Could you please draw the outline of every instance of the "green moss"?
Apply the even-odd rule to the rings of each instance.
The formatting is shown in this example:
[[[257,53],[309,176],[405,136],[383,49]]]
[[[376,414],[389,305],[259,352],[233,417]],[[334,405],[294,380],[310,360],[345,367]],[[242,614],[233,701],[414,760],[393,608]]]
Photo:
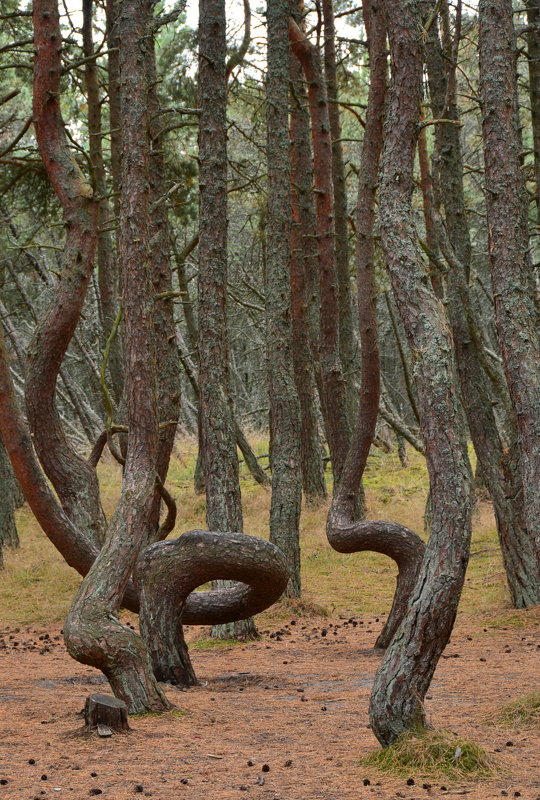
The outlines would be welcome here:
[[[375,768],[381,773],[401,777],[445,778],[453,780],[490,777],[496,770],[495,764],[485,751],[475,743],[457,736],[449,731],[425,731],[404,733],[394,745],[371,754],[361,760],[360,764],[365,767]]]

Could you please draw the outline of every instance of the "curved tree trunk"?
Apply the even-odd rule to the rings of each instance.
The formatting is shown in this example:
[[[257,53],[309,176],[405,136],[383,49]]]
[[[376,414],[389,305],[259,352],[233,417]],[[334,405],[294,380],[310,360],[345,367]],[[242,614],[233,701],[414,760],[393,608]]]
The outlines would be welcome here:
[[[497,330],[505,371],[518,430],[524,498],[525,520],[533,542],[540,570],[540,380],[538,366],[540,362],[540,335],[539,316],[531,265],[528,254],[527,197],[520,162],[520,146],[515,61],[516,56],[512,16],[513,10],[511,0],[481,0],[479,7],[479,38],[487,217],[489,236],[489,254]]]
[[[39,151],[52,186],[62,206],[67,233],[62,260],[62,270],[51,305],[37,326],[28,353],[25,395],[28,420],[37,454],[67,513],[84,536],[94,543],[103,542],[106,524],[99,497],[99,488],[95,470],[76,453],[66,438],[55,403],[56,383],[63,359],[78,322],[92,270],[97,241],[98,206],[92,191],[69,150],[60,109],[60,80],[62,68],[60,57],[61,38],[55,2],[36,3],[34,10],[34,36],[36,50],[33,97],[34,123]]]
[[[170,236],[167,206],[164,197],[166,193],[164,156],[157,90],[158,85],[155,50],[153,46],[147,50],[148,110],[150,121],[151,150],[150,155],[150,201],[152,205],[149,234],[152,248],[152,280],[154,292],[157,298],[154,314],[154,327],[159,334],[156,338],[156,354],[159,366],[158,377],[158,412],[160,427],[157,467],[157,475],[163,484],[166,479],[180,413],[180,359],[177,346],[173,303],[170,294],[172,290],[172,272],[170,252]],[[160,536],[159,521],[162,497],[156,488],[148,535],[150,543]]]
[[[424,552],[424,543],[415,533],[396,523],[366,520],[355,523],[355,500],[375,433],[378,414],[380,393],[380,366],[373,257],[374,253],[374,234],[375,202],[379,163],[382,147],[384,110],[386,91],[386,30],[380,7],[369,0],[364,0],[364,20],[368,35],[370,62],[370,85],[359,178],[357,210],[357,252],[358,308],[361,343],[361,383],[359,413],[340,481],[335,491],[327,522],[327,537],[332,547],[340,552],[355,552],[371,550],[387,555],[397,563],[399,572],[393,604],[385,626],[376,643],[376,647],[387,647],[404,616]]]
[[[380,200],[382,242],[396,300],[415,363],[415,376],[422,433],[425,444],[432,502],[432,517],[430,538],[406,614],[387,651],[375,678],[370,706],[370,718],[373,731],[383,746],[391,745],[402,732],[425,724],[423,700],[440,656],[450,637],[467,566],[470,542],[471,478],[467,456],[460,437],[451,339],[442,308],[431,287],[428,269],[419,252],[411,214],[414,157],[418,130],[422,79],[421,28],[414,4],[404,0],[397,7],[387,2],[386,11],[393,77],[385,134]]]
[[[289,271],[291,221],[289,120],[288,116],[289,82],[289,0],[272,0],[267,6],[268,44],[268,65],[266,110],[268,182],[267,253],[265,276],[267,352],[271,430],[272,492],[270,514],[270,541],[279,546],[286,556],[291,572],[286,594],[290,597],[299,597],[301,593],[300,564],[300,537],[299,532],[302,486],[300,447],[300,407],[295,384],[292,351],[291,302]]]
[[[125,338],[127,419],[129,432],[121,496],[110,524],[106,541],[79,589],[65,624],[64,637],[68,651],[76,660],[101,669],[108,678],[115,695],[126,702],[131,712],[167,709],[170,705],[154,679],[149,655],[142,640],[132,629],[121,623],[117,616],[131,572],[147,535],[153,502],[158,451],[158,432],[156,366],[153,317],[154,309],[150,241],[150,201],[148,189],[150,166],[150,141],[147,97],[148,89],[146,63],[151,36],[152,5],[150,0],[125,0],[119,13],[120,79],[124,147],[120,225],[120,258]],[[38,5],[52,0],[39,0]]]
[[[278,600],[287,585],[289,574],[287,560],[281,551],[270,543],[252,536],[234,533],[215,533],[197,530],[185,533],[179,539],[155,544],[145,550],[138,563],[135,578],[140,589],[141,607],[140,615],[141,633],[148,643],[155,675],[160,680],[183,686],[195,685],[197,681],[189,656],[180,621],[186,599],[195,588],[215,579],[227,579],[238,582],[227,588],[196,593],[202,606],[206,606],[205,623],[221,624],[242,620],[262,611]]]

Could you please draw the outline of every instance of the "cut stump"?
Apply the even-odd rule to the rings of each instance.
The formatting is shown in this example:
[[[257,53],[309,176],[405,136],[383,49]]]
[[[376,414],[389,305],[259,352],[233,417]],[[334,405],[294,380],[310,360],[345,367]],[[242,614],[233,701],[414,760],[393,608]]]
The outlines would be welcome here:
[[[111,735],[107,731],[129,731],[127,704],[123,701],[118,699],[113,696],[102,694],[93,694],[86,698],[84,712],[85,722],[87,727],[97,728],[99,734],[103,736]]]

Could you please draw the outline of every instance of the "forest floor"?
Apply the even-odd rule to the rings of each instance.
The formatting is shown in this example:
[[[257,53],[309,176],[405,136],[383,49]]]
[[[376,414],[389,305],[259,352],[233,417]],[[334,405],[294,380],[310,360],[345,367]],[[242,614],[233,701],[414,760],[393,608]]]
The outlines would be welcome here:
[[[297,607],[279,605],[257,618],[262,639],[251,643],[217,643],[199,628],[188,629],[192,661],[202,685],[183,693],[168,686],[167,693],[177,712],[130,717],[131,732],[105,739],[76,735],[84,723],[79,714],[89,693],[110,691],[101,673],[70,660],[60,636],[62,622],[78,579],[49,545],[25,509],[20,514],[21,549],[6,556],[6,568],[0,576],[0,798],[28,800],[62,797],[78,800],[101,794],[105,800],[135,800],[138,796],[166,800],[344,800],[465,797],[482,800],[504,797],[540,798],[540,725],[514,727],[497,719],[504,705],[540,687],[540,608],[517,612],[509,607],[489,503],[482,503],[475,514],[473,553],[454,634],[438,666],[425,705],[433,727],[447,729],[484,747],[497,767],[493,777],[477,781],[451,781],[440,776],[415,774],[410,779],[387,776],[359,762],[379,747],[368,725],[368,706],[371,683],[382,653],[372,649],[394,590],[394,570],[383,557],[368,554],[345,556],[331,552],[324,540],[324,508],[303,514],[303,569],[306,603]],[[419,460],[403,470],[392,455],[373,459],[366,481],[369,513],[419,528],[425,496],[425,472]],[[173,484],[182,507],[182,531],[201,524],[204,507],[191,491],[188,465],[179,458],[172,467]],[[246,531],[262,534],[268,509],[268,494],[245,479]],[[117,486],[117,478],[106,469],[102,477],[107,507],[107,486]]]

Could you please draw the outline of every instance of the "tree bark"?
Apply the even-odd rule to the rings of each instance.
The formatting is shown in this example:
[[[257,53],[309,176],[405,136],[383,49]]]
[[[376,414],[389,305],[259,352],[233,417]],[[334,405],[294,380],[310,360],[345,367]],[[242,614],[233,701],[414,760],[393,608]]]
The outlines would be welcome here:
[[[340,357],[339,334],[339,298],[335,264],[334,241],[334,200],[332,174],[332,146],[327,99],[319,52],[303,33],[294,20],[290,19],[289,34],[292,51],[301,63],[307,82],[313,152],[320,296],[320,381],[321,403],[332,464],[335,486],[339,482],[350,440],[351,431],[347,411],[346,389]]]
[[[540,11],[537,0],[525,0],[527,20],[527,32],[526,36],[527,46],[527,57],[529,77],[529,92],[531,111],[531,118],[533,138],[535,183],[535,199],[537,210],[537,219],[540,224]]]
[[[540,382],[538,368],[540,361],[540,337],[539,316],[531,265],[528,257],[527,198],[520,163],[520,147],[515,62],[516,57],[511,0],[482,0],[479,6],[479,30],[480,70],[489,254],[497,330],[504,367],[517,424],[524,495],[525,520],[534,544],[540,570]]]
[[[317,354],[318,347],[311,329],[310,312],[310,272],[316,270],[315,222],[312,195],[313,170],[310,143],[309,116],[301,66],[297,59],[291,55],[289,61],[292,92],[292,106],[290,118],[291,158],[291,210],[290,265],[293,362],[296,386],[300,405],[300,440],[302,483],[305,498],[308,504],[316,506],[325,500],[327,496],[321,443],[319,439],[314,358]]]
[[[463,186],[463,164],[459,128],[450,124],[435,125],[435,195],[444,207],[449,243],[456,256],[448,259],[447,307],[453,335],[462,397],[469,428],[484,480],[493,502],[503,559],[513,605],[519,609],[540,603],[540,583],[532,540],[525,523],[516,426],[513,418],[505,421],[510,441],[505,449],[494,412],[494,398],[501,410],[507,406],[507,395],[501,396],[492,383],[479,355],[483,347],[478,309],[473,309],[468,284],[471,249]],[[435,119],[445,118],[457,121],[459,117],[456,98],[455,65],[451,63],[452,53],[448,43],[446,57],[436,28],[432,28],[426,42],[426,56],[432,113]],[[439,247],[435,208],[426,214],[433,228],[434,249]],[[441,240],[445,253],[444,238],[441,230]]]
[[[150,241],[150,127],[148,113],[148,89],[146,63],[151,42],[152,6],[150,0],[127,0],[123,4],[118,17],[121,102],[122,106],[124,146],[120,224],[120,260],[124,317],[128,441],[121,496],[110,524],[106,541],[79,589],[65,624],[64,636],[68,652],[78,661],[99,668],[107,677],[116,696],[125,701],[131,712],[165,709],[171,707],[155,680],[149,656],[142,639],[117,616],[131,572],[147,536],[153,501],[158,453],[157,371],[153,321],[154,303]]]
[[[199,7],[199,245],[198,307],[199,333],[199,382],[204,458],[207,524],[209,529],[241,532],[243,527],[237,451],[229,390],[229,356],[227,318],[227,119],[226,26],[224,0],[202,0]],[[255,635],[254,622],[248,622],[214,632],[218,637]]]
[[[166,189],[162,131],[159,113],[160,106],[157,90],[158,83],[156,65],[155,47],[150,47],[147,52],[148,108],[150,123],[151,149],[150,154],[150,197],[151,207],[149,236],[152,250],[153,289],[157,299],[154,314],[154,327],[159,334],[156,338],[156,354],[159,366],[158,377],[158,412],[160,427],[157,467],[157,474],[161,482],[165,483],[180,414],[180,360],[176,340],[176,327],[172,297],[172,271],[170,247],[170,233],[167,206],[165,199]],[[156,488],[149,530],[149,542],[155,541],[160,535],[159,523],[161,504],[161,494]]]
[[[339,298],[339,334],[340,356],[347,389],[349,415],[352,428],[358,405],[357,376],[359,360],[355,321],[353,315],[353,305],[349,267],[348,221],[347,199],[338,95],[336,40],[333,0],[323,0],[322,7],[324,26],[324,71],[328,101],[328,109],[332,147],[332,172],[334,195],[335,261]]]
[[[451,339],[442,308],[431,287],[428,270],[419,252],[411,214],[414,157],[417,142],[422,80],[421,28],[415,3],[403,0],[397,9],[391,2],[385,5],[392,66],[392,83],[387,114],[380,195],[380,207],[382,242],[395,297],[415,363],[415,374],[422,435],[425,443],[432,502],[432,518],[430,538],[406,614],[387,651],[375,678],[370,705],[370,718],[373,731],[383,746],[391,745],[401,733],[426,724],[423,702],[439,658],[450,637],[467,566],[471,531],[471,478],[467,456],[460,437]]]
[[[140,588],[141,606],[140,617],[141,631],[149,646],[155,674],[159,680],[183,686],[196,685],[197,681],[183,636],[181,621],[185,600],[197,587],[217,578],[238,582],[225,588],[196,593],[198,602],[206,609],[204,616],[206,623],[222,624],[244,619],[261,612],[278,600],[287,585],[289,574],[287,560],[281,551],[270,543],[252,536],[234,533],[218,533],[197,530],[184,533],[179,539],[155,544],[145,550],[138,564],[135,578]]]
[[[357,238],[357,253],[358,307],[361,343],[361,384],[358,416],[340,481],[335,491],[327,521],[327,537],[332,547],[340,552],[355,552],[371,550],[387,555],[397,563],[399,571],[393,605],[384,627],[376,642],[376,647],[387,647],[395,633],[405,613],[425,548],[421,538],[403,526],[389,522],[366,520],[355,523],[355,501],[375,433],[380,399],[380,366],[374,272],[374,240],[375,202],[380,158],[382,147],[384,110],[386,91],[386,31],[381,6],[371,0],[364,0],[364,21],[368,37],[370,61],[370,85],[360,169],[356,220]]]
[[[34,37],[36,52],[34,67],[33,111],[38,148],[50,182],[61,204],[66,228],[66,239],[62,260],[62,271],[51,305],[38,324],[28,351],[27,374],[25,393],[27,414],[37,454],[66,511],[82,534],[95,543],[104,541],[105,521],[99,498],[99,488],[95,470],[79,457],[67,440],[55,403],[56,382],[64,356],[79,319],[92,270],[97,241],[98,205],[92,191],[69,150],[60,109],[61,46],[62,42],[55,0],[43,0],[34,6]]]
[[[102,117],[101,110],[102,102],[100,94],[98,67],[94,55],[94,46],[92,28],[93,17],[92,10],[93,0],[83,0],[83,54],[87,61],[84,69],[88,109],[89,156],[93,174],[93,187],[99,207],[97,253],[99,298],[103,327],[101,341],[103,351],[116,319],[117,271],[112,234],[109,228],[111,224],[112,213],[108,198],[108,193],[102,143]],[[121,401],[123,384],[122,361],[119,336],[112,341],[109,359],[109,371],[114,398],[117,404]],[[113,128],[114,117],[109,127]]]
[[[289,269],[291,222],[289,120],[288,115],[289,83],[289,0],[274,0],[267,5],[268,45],[267,55],[266,110],[268,185],[267,234],[267,255],[265,275],[267,354],[271,434],[272,491],[270,514],[270,541],[277,545],[285,555],[291,571],[286,593],[290,597],[301,597],[300,562],[300,537],[299,532],[302,486],[300,446],[300,407],[295,385],[292,352],[291,299]]]

